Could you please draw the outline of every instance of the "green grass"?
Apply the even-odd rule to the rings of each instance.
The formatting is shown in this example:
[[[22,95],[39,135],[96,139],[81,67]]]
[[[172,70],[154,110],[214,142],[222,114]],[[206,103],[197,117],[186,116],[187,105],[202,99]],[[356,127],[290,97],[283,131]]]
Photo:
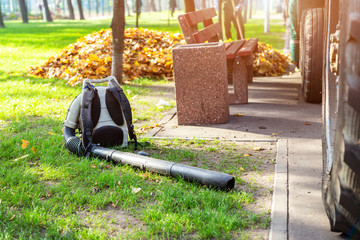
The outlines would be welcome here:
[[[63,80],[53,79],[38,79],[27,75],[26,70],[31,66],[40,64],[64,47],[74,42],[77,38],[109,26],[111,20],[64,21],[50,23],[32,21],[26,25],[16,21],[7,21],[5,30],[0,28],[0,125],[0,239],[97,239],[120,238],[126,239],[153,238],[217,238],[224,239],[237,238],[248,239],[252,237],[251,229],[263,229],[269,227],[269,215],[266,209],[254,212],[248,209],[256,203],[255,193],[262,187],[253,181],[247,180],[246,175],[258,176],[262,171],[264,162],[258,156],[246,157],[243,152],[251,151],[235,144],[195,140],[191,141],[150,141],[150,145],[144,149],[154,157],[234,174],[238,186],[231,192],[220,191],[147,172],[106,162],[104,160],[80,158],[69,154],[65,148],[62,133],[62,123],[66,116],[67,109],[74,98],[80,91],[80,87],[69,87]],[[157,99],[152,96],[162,96],[162,92],[153,88],[154,82],[148,79],[137,79],[133,85],[123,85],[134,110],[134,118],[138,119],[137,128],[144,124],[152,124],[162,118],[162,113],[175,105],[174,100],[169,100],[171,107],[155,107]],[[140,24],[145,27],[161,29],[176,32],[178,28],[176,20],[172,19],[168,27],[167,14],[155,22],[147,21],[158,15],[143,14]],[[28,141],[30,145],[22,149],[22,140]],[[130,27],[133,23],[134,19],[130,17],[127,22]],[[142,188],[137,194],[133,192],[133,188]],[[165,86],[167,82],[161,81],[156,83]]]

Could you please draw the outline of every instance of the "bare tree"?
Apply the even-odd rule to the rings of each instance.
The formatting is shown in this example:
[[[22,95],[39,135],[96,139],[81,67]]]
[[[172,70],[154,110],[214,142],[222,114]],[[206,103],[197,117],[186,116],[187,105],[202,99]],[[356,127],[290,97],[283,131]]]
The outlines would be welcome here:
[[[70,19],[74,20],[75,18],[75,16],[73,6],[71,0],[67,0],[67,3],[69,11],[69,19]]]
[[[45,13],[45,17],[47,22],[52,22],[52,19],[48,5],[48,1],[47,0],[43,0],[43,2]]]
[[[141,5],[141,0],[135,0],[136,2],[136,28],[140,27],[139,26],[139,19],[141,12],[141,7],[142,3]]]
[[[4,25],[3,17],[1,9],[1,3],[0,5],[0,28],[5,28],[5,23]]]
[[[157,10],[156,9],[155,0],[151,0],[149,1],[149,5],[150,11],[152,11],[156,12]]]
[[[131,10],[127,0],[125,0],[125,4],[127,12],[128,12],[128,16],[131,16]]]
[[[25,1],[26,0],[18,0],[19,5],[20,9],[20,11],[23,23],[28,23],[28,16],[27,7]]]
[[[78,8],[80,16],[80,19],[82,20],[86,19],[84,17],[82,5],[82,1],[81,0],[77,0]]]
[[[184,0],[184,9],[186,13],[189,12],[195,11],[195,7],[194,0]],[[221,1],[219,0],[219,4],[222,4],[220,3]],[[219,18],[220,20],[220,17]]]
[[[249,5],[249,17],[247,18],[251,19],[252,18],[253,4],[252,0],[250,0]]]
[[[201,8],[204,9],[206,8],[206,0],[201,0]]]
[[[124,0],[114,0],[113,7],[113,16],[111,25],[112,31],[112,38],[113,42],[112,44],[113,48],[112,59],[112,75],[116,77],[117,81],[122,84],[123,57],[124,40],[125,20],[125,15]]]

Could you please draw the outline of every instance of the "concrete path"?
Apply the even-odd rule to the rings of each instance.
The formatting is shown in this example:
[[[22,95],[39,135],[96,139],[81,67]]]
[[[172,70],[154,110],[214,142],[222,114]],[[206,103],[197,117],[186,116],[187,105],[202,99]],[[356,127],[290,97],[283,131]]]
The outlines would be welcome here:
[[[243,105],[231,105],[230,110],[230,118],[226,124],[218,124],[203,126],[178,126],[175,111],[169,112],[161,122],[161,128],[154,128],[148,135],[149,137],[160,138],[212,138],[241,141],[277,142],[277,160],[272,211],[272,225],[269,234],[269,238],[274,240],[287,239],[322,239],[341,239],[338,234],[330,232],[327,218],[322,204],[321,195],[322,156],[321,143],[321,104],[309,104],[300,99],[301,78],[299,74],[278,78],[255,78],[253,83],[249,85],[249,104]],[[240,117],[234,115],[239,113],[244,115]]]

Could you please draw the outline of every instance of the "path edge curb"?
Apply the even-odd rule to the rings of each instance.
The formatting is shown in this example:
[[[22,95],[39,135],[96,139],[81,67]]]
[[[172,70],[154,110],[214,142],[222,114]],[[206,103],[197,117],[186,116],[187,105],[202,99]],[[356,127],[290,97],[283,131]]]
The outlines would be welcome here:
[[[277,143],[276,163],[275,167],[274,180],[274,186],[272,202],[271,213],[271,225],[269,233],[269,240],[288,240],[288,214],[289,210],[288,197],[288,139],[279,139]]]

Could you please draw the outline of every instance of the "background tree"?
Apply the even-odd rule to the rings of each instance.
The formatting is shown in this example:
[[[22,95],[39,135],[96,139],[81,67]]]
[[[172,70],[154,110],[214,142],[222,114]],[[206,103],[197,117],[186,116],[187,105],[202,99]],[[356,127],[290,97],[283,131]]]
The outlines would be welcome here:
[[[86,19],[84,17],[83,11],[82,2],[81,0],[77,0],[78,8],[80,16],[80,19],[82,20]]]
[[[201,0],[201,8],[204,9],[206,8],[206,0]]]
[[[249,10],[248,17],[250,20],[252,17],[252,9],[253,11],[252,7],[253,5],[252,0],[249,0],[249,5],[248,10],[249,8],[248,12]]]
[[[18,0],[19,5],[20,9],[20,11],[23,23],[28,23],[28,16],[27,7],[25,1],[26,0]]]
[[[139,19],[141,12],[141,0],[135,0],[136,2],[136,25],[135,25],[137,29],[139,26]]]
[[[113,48],[112,59],[112,63],[111,74],[116,77],[117,81],[122,84],[123,57],[124,40],[125,20],[125,15],[124,0],[114,0],[113,9],[113,16],[111,24],[112,32],[112,38],[113,42],[112,44]]]
[[[43,0],[43,4],[45,12],[45,17],[47,22],[52,22],[52,19],[48,5],[48,1],[47,0]]]
[[[3,18],[1,8],[1,3],[0,5],[0,28],[4,28],[5,26],[3,20]]]
[[[71,0],[67,0],[67,3],[69,11],[69,19],[70,19],[74,20],[75,18],[75,16],[73,6]]]
[[[194,0],[184,0],[184,7],[185,13],[192,12],[190,11],[195,11],[195,7]],[[219,0],[218,3],[219,1],[219,6],[221,6],[221,2],[223,2]],[[219,18],[220,20],[220,16],[219,14]],[[221,9],[220,7],[219,9]]]

